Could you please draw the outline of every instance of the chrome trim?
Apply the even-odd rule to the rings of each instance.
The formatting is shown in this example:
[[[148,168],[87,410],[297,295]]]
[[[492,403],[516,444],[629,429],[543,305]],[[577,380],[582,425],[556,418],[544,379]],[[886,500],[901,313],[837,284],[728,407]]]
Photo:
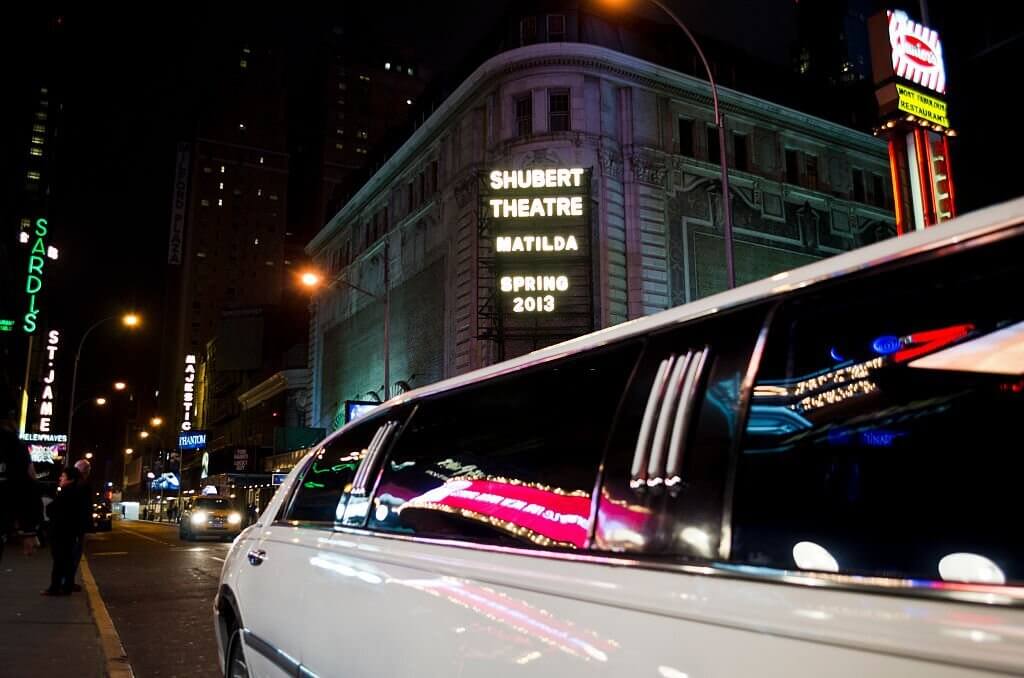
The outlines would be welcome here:
[[[301,668],[300,662],[283,651],[278,649],[253,633],[247,627],[241,630],[244,645],[256,651],[284,672],[294,676],[298,676]]]
[[[944,602],[956,602],[1024,609],[1024,586],[992,586],[954,583],[930,580],[894,579],[825,573],[782,570],[709,561],[701,564],[690,564],[638,557],[634,554],[568,552],[535,548],[520,548],[470,542],[411,536],[335,525],[332,532],[352,535],[510,555],[620,567],[629,567],[649,571],[720,577],[725,579],[782,585],[794,585],[837,592],[854,592],[918,598]]]
[[[652,428],[656,414],[659,409],[658,404],[662,397],[667,379],[676,357],[672,356],[662,360],[660,364],[650,391],[636,445],[632,464],[630,485],[635,489],[641,487],[645,478],[645,470],[649,453],[649,444]]]
[[[664,469],[666,486],[674,486],[681,481],[682,469],[686,440],[693,414],[693,406],[696,396],[697,386],[700,382],[708,357],[710,348],[706,347],[699,352],[687,371],[673,425],[673,433]]]
[[[372,462],[379,447],[380,442],[389,426],[391,422],[387,422],[378,428],[367,448],[366,454],[359,467],[353,480],[352,487],[352,492],[365,492],[366,477],[368,473],[367,469]]]
[[[676,358],[675,365],[668,380],[666,392],[661,404],[658,420],[647,468],[648,486],[653,487],[661,484],[664,480],[664,469],[670,431],[674,418],[672,414],[677,407],[686,375],[690,369],[693,359],[693,351],[689,351],[683,355]]]

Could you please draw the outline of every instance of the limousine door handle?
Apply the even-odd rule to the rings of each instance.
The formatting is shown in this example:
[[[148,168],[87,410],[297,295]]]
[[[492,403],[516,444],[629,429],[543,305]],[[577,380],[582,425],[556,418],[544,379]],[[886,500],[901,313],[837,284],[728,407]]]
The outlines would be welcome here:
[[[257,566],[263,563],[266,558],[266,551],[262,549],[253,549],[249,551],[247,555],[249,563],[253,566]]]

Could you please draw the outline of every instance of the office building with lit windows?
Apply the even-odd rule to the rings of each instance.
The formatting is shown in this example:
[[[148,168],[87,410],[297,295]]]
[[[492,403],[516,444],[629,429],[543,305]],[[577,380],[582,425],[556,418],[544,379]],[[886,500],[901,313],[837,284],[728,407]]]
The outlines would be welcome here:
[[[328,279],[314,299],[310,335],[313,394],[310,424],[332,430],[344,422],[345,402],[383,397],[384,298],[390,306],[390,395],[521,354],[538,347],[703,297],[725,288],[720,165],[708,82],[602,45],[571,42],[580,23],[541,19],[525,26],[535,43],[501,52],[477,67],[325,225],[305,249]],[[740,285],[896,234],[885,144],[872,136],[724,86],[719,93],[726,117],[737,278]]]

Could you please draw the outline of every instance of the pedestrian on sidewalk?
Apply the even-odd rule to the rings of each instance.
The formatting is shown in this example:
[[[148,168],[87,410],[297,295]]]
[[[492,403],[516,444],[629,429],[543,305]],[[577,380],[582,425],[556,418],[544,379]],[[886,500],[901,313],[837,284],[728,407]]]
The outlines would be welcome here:
[[[19,439],[16,429],[16,413],[12,404],[5,400],[0,406],[0,561],[2,561],[5,542],[10,538],[21,538],[25,555],[31,555],[36,539],[36,531],[41,521],[41,504],[35,480],[35,473],[28,447]]]
[[[74,466],[64,469],[58,481],[59,487],[56,497],[49,507],[49,516],[51,524],[51,548],[53,560],[50,586],[41,593],[50,596],[69,595],[72,591],[75,567],[74,558],[76,537],[79,533],[81,523],[80,510],[80,488],[78,484],[82,474]]]
[[[74,592],[81,591],[81,586],[75,582],[76,576],[84,550],[85,536],[92,526],[93,499],[88,479],[91,472],[91,463],[85,459],[79,459],[74,466],[82,476],[76,483],[76,487],[79,491],[79,528],[76,534],[72,557],[73,564],[71,576],[71,587]]]

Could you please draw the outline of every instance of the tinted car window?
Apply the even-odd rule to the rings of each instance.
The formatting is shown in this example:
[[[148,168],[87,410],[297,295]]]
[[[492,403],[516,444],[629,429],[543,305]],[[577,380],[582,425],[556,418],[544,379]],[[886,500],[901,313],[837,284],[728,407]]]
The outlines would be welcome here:
[[[370,528],[435,537],[569,548],[583,547],[589,538],[592,495],[607,435],[639,351],[636,344],[502,378],[421,403],[386,461],[369,520]]]
[[[200,498],[195,501],[194,508],[199,509],[226,509],[231,507],[229,500],[222,498]]]
[[[293,521],[319,523],[331,523],[340,518],[344,511],[344,499],[357,469],[378,426],[370,422],[359,426],[327,443],[311,461],[301,477],[286,516],[287,520]]]
[[[1020,294],[1021,237],[979,250],[963,252],[906,269],[870,277],[790,304],[779,312],[754,389],[745,442],[738,464],[732,555],[739,562],[776,568],[818,570],[874,575],[992,583],[1024,580],[1024,544],[1019,535],[1019,480],[1024,472],[1019,426],[1024,417],[1024,298]]]

